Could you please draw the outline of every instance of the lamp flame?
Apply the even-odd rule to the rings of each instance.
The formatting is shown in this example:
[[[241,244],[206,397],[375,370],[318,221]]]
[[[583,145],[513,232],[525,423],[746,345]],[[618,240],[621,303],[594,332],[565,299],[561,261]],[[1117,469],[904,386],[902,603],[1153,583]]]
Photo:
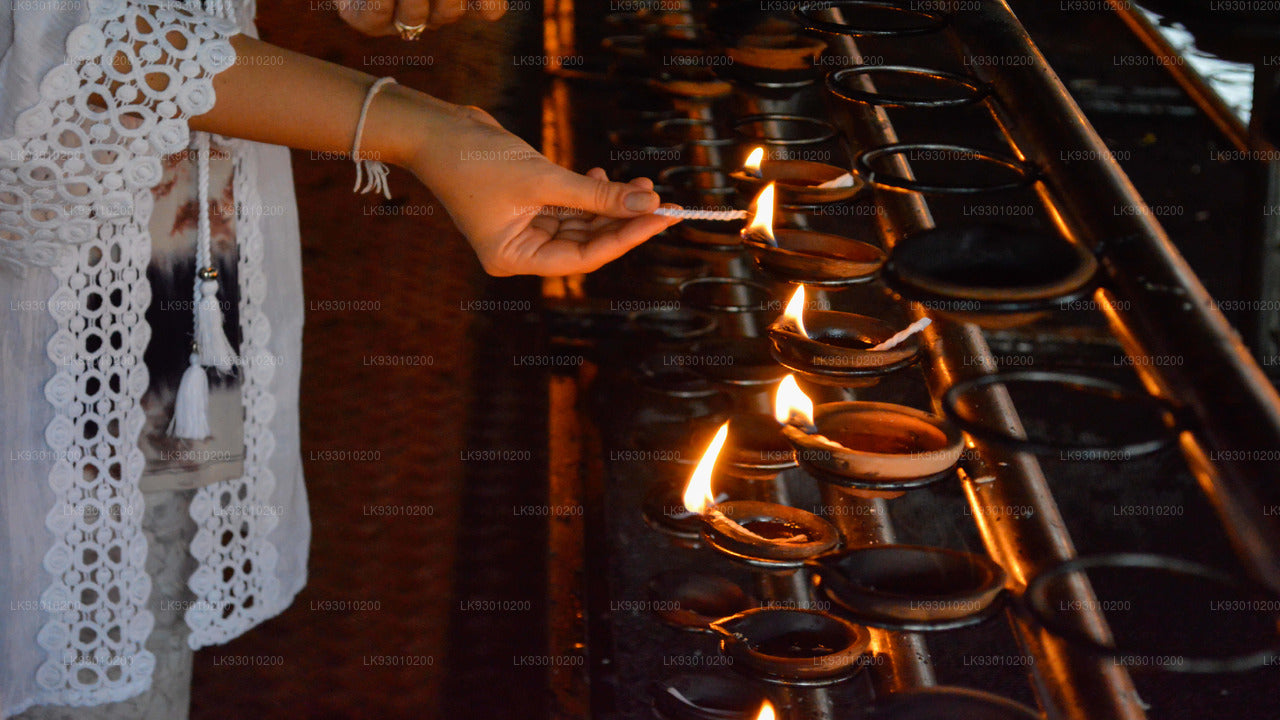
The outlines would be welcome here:
[[[755,200],[755,213],[751,221],[741,233],[745,236],[765,237],[771,245],[777,245],[772,228],[773,222],[775,186],[771,181],[761,192]]]
[[[775,417],[779,423],[809,427],[813,426],[814,405],[811,399],[800,389],[794,375],[788,374],[780,384],[775,400]]]
[[[800,284],[788,303],[782,316],[783,320],[789,321],[795,326],[802,337],[809,339],[810,337],[805,327],[803,319],[803,313],[806,302],[804,285]]]
[[[718,430],[691,476],[683,496],[684,507],[690,512],[701,515],[715,503],[715,496],[711,488],[713,470],[719,454],[727,438],[730,423],[726,421]]]
[[[765,700],[755,720],[776,720],[776,713],[771,703],[767,700]]]
[[[754,177],[761,177],[761,167],[764,156],[764,147],[756,147],[748,156],[743,165],[745,172]]]

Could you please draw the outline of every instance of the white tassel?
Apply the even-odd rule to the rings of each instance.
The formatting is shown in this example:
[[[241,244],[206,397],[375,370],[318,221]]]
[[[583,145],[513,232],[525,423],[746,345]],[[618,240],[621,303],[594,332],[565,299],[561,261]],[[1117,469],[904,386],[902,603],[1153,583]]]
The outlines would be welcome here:
[[[196,274],[193,291],[195,304],[193,319],[195,348],[190,357],[191,363],[181,379],[168,432],[171,436],[194,440],[203,439],[211,435],[208,417],[209,389],[205,366],[224,372],[231,370],[237,362],[223,327],[224,319],[217,297],[217,269],[213,266],[211,230],[208,203],[210,175],[210,141],[208,133],[196,133],[198,188],[198,232],[196,246]]]
[[[196,341],[199,353],[200,364],[206,367],[212,367],[224,372],[230,371],[238,361],[224,332],[224,317],[217,297],[218,283],[215,279],[203,279],[200,285],[200,294],[195,321],[196,327]]]
[[[361,193],[367,193],[373,190],[381,194],[387,199],[391,199],[388,176],[390,171],[388,167],[380,161],[366,159],[356,161],[357,172],[355,186],[352,190],[357,190]],[[363,173],[366,181],[362,190],[360,187]]]
[[[168,428],[168,435],[178,438],[196,440],[203,440],[211,435],[208,417],[209,387],[206,372],[197,354],[193,353],[190,357],[190,364],[182,377],[174,405],[174,413]]]
[[[229,342],[225,335],[223,316],[216,296],[218,288],[217,269],[213,266],[211,228],[208,210],[210,171],[210,141],[208,133],[199,133],[197,139],[198,200],[199,206],[195,289],[196,310],[194,314],[195,338],[201,364],[224,372],[232,369],[236,361]]]

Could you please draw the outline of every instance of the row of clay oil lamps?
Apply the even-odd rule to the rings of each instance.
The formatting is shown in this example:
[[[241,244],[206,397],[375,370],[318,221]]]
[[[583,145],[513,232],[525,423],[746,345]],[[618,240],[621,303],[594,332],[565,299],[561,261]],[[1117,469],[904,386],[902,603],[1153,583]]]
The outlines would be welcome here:
[[[990,618],[1006,582],[1003,570],[986,557],[936,548],[891,544],[842,550],[839,530],[825,518],[778,502],[739,499],[720,501],[712,486],[718,469],[752,492],[797,463],[816,479],[857,495],[889,498],[948,476],[963,450],[959,432],[942,419],[906,406],[867,402],[812,403],[795,379],[844,387],[864,385],[880,375],[910,364],[922,350],[914,327],[898,330],[875,318],[833,311],[804,312],[804,284],[831,290],[875,278],[887,256],[876,246],[835,235],[772,225],[774,202],[806,205],[847,201],[860,190],[860,182],[840,167],[802,160],[764,160],[761,148],[729,179],[739,192],[757,194],[755,219],[739,233],[721,233],[713,224],[687,223],[681,232],[694,243],[745,247],[762,271],[799,286],[782,317],[766,330],[774,359],[792,372],[778,387],[773,415],[739,413],[716,429],[680,500],[688,516],[672,517],[665,495],[645,503],[650,524],[682,541],[696,537],[719,554],[765,575],[782,576],[811,573],[844,617],[812,609],[769,607],[749,609],[716,619],[693,615],[721,638],[721,651],[734,660],[734,667],[759,680],[791,686],[820,686],[847,680],[861,668],[871,640],[866,625],[908,630],[941,630]],[[780,62],[795,62],[796,53],[821,53],[821,45],[768,37],[736,52],[735,58],[747,65],[781,68]],[[925,702],[965,705],[972,711],[1003,709],[1012,719],[1037,717],[1032,711],[983,693],[949,689]],[[756,720],[775,720],[774,708],[765,701]],[[892,698],[879,698],[876,705],[891,715]],[[684,697],[673,716],[697,704]],[[920,695],[904,694],[899,703],[919,702]],[[682,84],[676,91],[697,95]]]
[[[858,179],[836,166],[799,160],[765,159],[761,149],[727,179],[742,194],[757,194],[753,222],[725,233],[709,223],[686,223],[677,231],[694,244],[746,249],[761,271],[798,286],[784,316],[766,330],[774,359],[792,373],[778,387],[773,415],[738,413],[716,428],[679,501],[687,513],[679,517],[665,511],[671,499],[661,494],[646,501],[646,520],[681,542],[701,542],[723,556],[770,577],[813,575],[818,591],[838,608],[838,615],[810,609],[770,607],[747,609],[722,617],[709,610],[694,621],[720,635],[722,652],[735,659],[734,667],[762,681],[792,686],[818,686],[846,680],[859,670],[870,641],[866,625],[901,631],[945,630],[984,621],[1000,609],[1006,575],[986,556],[938,548],[892,544],[843,549],[839,530],[825,518],[778,502],[722,498],[713,487],[717,478],[734,480],[735,494],[769,496],[760,490],[780,472],[797,465],[817,481],[862,497],[893,498],[951,475],[963,448],[959,431],[945,420],[903,405],[863,402],[812,403],[796,381],[853,388],[913,362],[922,350],[919,339],[878,319],[844,312],[804,311],[804,285],[831,290],[880,277],[902,299],[930,299],[930,306],[946,315],[949,301],[978,302],[995,313],[953,313],[960,320],[1001,327],[1036,319],[1048,304],[1089,292],[1097,261],[1080,247],[1061,239],[983,231],[960,236],[937,230],[900,241],[890,259],[876,246],[835,235],[772,225],[774,204],[811,205],[849,201],[860,189]],[[951,717],[1038,717],[1032,710],[991,695],[947,687],[875,699],[877,717],[943,717],[939,708],[948,707]],[[956,275],[976,277],[992,269],[966,267],[956,250],[984,244],[1016,259],[1033,247],[1037,266],[998,268],[1013,281],[1050,268],[1049,280],[974,290],[973,283],[947,282]],[[773,720],[775,711],[767,703],[759,711],[758,720]],[[742,597],[725,607],[741,607]]]

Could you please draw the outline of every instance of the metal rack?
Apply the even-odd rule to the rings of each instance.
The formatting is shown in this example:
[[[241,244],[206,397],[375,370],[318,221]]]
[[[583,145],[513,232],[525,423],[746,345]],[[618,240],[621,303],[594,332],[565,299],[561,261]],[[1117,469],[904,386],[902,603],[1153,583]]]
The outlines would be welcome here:
[[[1215,508],[1245,567],[1261,582],[1280,590],[1280,529],[1263,508],[1275,504],[1274,463],[1245,460],[1261,449],[1280,448],[1280,398],[1149,212],[1114,213],[1116,207],[1144,208],[1143,202],[1003,0],[985,0],[950,14],[946,35],[963,54],[1022,58],[1020,62],[977,66],[978,77],[992,88],[993,100],[987,104],[1018,159],[1031,162],[1042,172],[1035,190],[1062,235],[1091,249],[1100,257],[1106,280],[1094,299],[1149,392],[1174,404],[1180,411],[1179,445],[1192,472]],[[1075,557],[1074,546],[1037,459],[969,438],[963,469],[963,489],[988,553],[1008,571],[1015,591],[1044,569]],[[1014,611],[1007,618],[1020,645],[1034,658],[1032,679],[1037,698],[1049,718],[1143,718],[1146,714],[1124,667],[1080,653]],[[557,377],[552,384],[551,502],[598,499],[603,480],[597,438],[579,417],[584,378]],[[585,517],[553,520],[552,545],[558,582],[552,582],[552,646],[568,653],[600,641],[580,592],[595,582],[561,566],[593,570],[583,540],[603,523],[590,502]],[[926,381],[936,409],[947,389],[965,379],[996,372],[996,363],[980,328],[934,318],[927,340]],[[872,678],[880,690],[930,686],[934,680],[919,634],[875,631],[872,647],[889,660]],[[834,520],[848,540],[869,544],[891,542],[894,534],[881,503],[832,493],[823,498],[833,506],[866,505],[865,511],[841,512]],[[927,201],[917,193],[883,192],[877,197],[886,211],[880,220],[886,245],[934,225]],[[562,164],[573,164],[571,133],[563,122],[569,110],[567,81],[552,77],[543,110],[545,151]],[[585,717],[592,703],[588,669],[558,670],[553,685],[562,717]],[[553,58],[571,54],[574,10],[571,0],[558,0],[545,5],[546,54]],[[877,147],[897,141],[887,113],[869,106],[846,131],[864,147]],[[1005,392],[991,390],[970,409],[1009,428],[1019,428],[1018,414]],[[1037,512],[1019,523],[992,522],[982,507],[1033,506]],[[578,279],[553,279],[543,286],[548,297],[573,298],[582,291]],[[1086,582],[1061,588],[1061,601],[1097,606]],[[856,38],[837,34],[831,46],[853,64],[861,57]],[[828,717],[820,693],[801,703],[810,717]],[[810,601],[807,588],[792,586],[781,596],[798,603]],[[1174,353],[1187,358],[1182,365],[1161,365],[1150,359]],[[907,160],[897,158],[893,170],[903,177],[912,177]],[[1089,621],[1105,635],[1105,619],[1096,612]],[[841,23],[840,8],[832,7],[824,19]],[[912,318],[925,317],[929,311],[913,304]],[[1064,162],[1066,150],[1089,160]]]

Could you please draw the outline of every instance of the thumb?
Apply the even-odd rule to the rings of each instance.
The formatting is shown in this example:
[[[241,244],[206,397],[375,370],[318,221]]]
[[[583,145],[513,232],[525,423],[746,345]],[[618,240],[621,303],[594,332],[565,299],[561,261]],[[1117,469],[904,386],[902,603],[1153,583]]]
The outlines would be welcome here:
[[[590,177],[565,170],[549,189],[553,204],[575,208],[588,213],[613,217],[632,217],[650,213],[660,205],[660,197],[650,190],[631,184],[607,181],[602,172],[592,174],[600,177]]]

